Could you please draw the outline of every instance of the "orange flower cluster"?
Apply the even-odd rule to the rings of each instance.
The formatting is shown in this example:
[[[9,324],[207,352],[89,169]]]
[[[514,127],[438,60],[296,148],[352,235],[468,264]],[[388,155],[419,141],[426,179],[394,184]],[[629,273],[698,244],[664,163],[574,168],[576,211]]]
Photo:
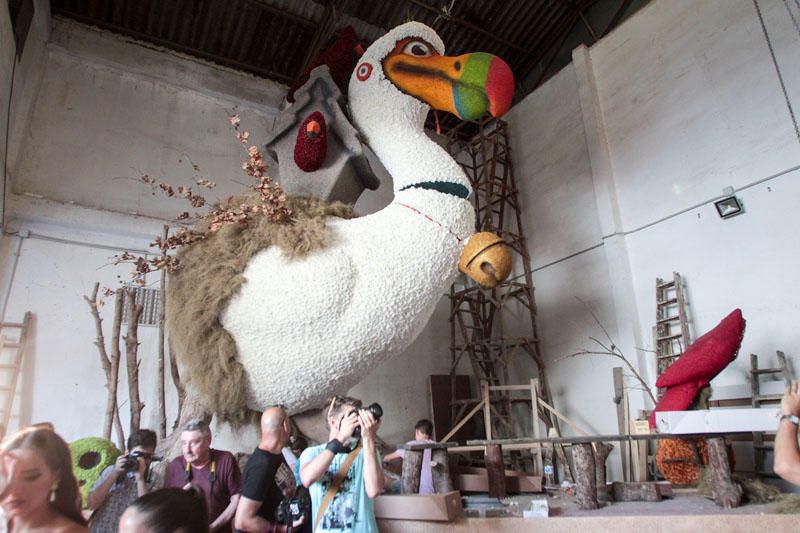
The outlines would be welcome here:
[[[697,482],[702,474],[701,465],[696,464],[696,458],[693,446],[693,442],[696,447],[702,465],[708,464],[708,455],[705,439],[659,439],[656,456],[656,463],[659,470],[667,481],[675,485],[689,485]]]

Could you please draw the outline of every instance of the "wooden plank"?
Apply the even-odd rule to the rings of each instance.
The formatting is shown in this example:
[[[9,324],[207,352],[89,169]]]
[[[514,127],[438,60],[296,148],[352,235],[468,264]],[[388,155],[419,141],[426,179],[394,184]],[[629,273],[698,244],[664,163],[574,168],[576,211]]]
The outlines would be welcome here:
[[[549,411],[555,416],[563,421],[577,432],[584,436],[589,436],[589,433],[582,428],[570,419],[563,415],[551,406],[545,402],[541,399],[538,399],[538,403],[543,407]]]
[[[541,438],[540,428],[540,424],[538,406],[538,379],[531,379],[530,382],[531,404],[532,410],[532,431],[534,438]],[[538,474],[543,474],[543,462],[541,445],[535,445],[537,446],[530,451],[534,454],[534,463]]]
[[[487,441],[492,439],[491,416],[491,402],[489,390],[488,382],[484,381],[482,384],[482,395],[484,411],[484,427]]]
[[[616,405],[616,409],[618,424],[618,430],[620,434],[626,433],[628,429],[626,421],[627,418],[623,401],[624,399],[624,379],[622,367],[613,367],[612,372],[614,391],[614,400]],[[627,442],[623,442],[620,449],[622,468],[623,480],[630,480],[629,474],[630,462],[630,446]]]
[[[449,433],[442,438],[443,443],[447,441],[463,426],[483,407],[486,402],[485,401],[481,401],[455,426],[451,429]]]
[[[686,411],[666,411],[657,413],[657,428],[660,433],[685,434],[714,433],[722,434],[759,431],[774,432],[778,430],[776,421],[779,408],[773,407],[761,407],[759,408],[738,408]]]
[[[466,492],[477,492],[488,493],[488,473],[486,468],[472,467],[460,467],[453,475],[455,483],[457,489]],[[505,474],[506,492],[510,493],[543,492],[542,476],[520,471],[506,469]]]
[[[418,520],[444,522],[451,522],[460,516],[462,508],[461,497],[459,491],[452,491],[447,493],[427,495],[412,494],[406,495],[380,495],[374,501],[374,510],[376,518],[383,519],[412,520]]]
[[[648,476],[647,463],[647,453],[648,445],[647,441],[635,441],[630,443],[632,475],[631,480],[635,482],[642,482],[647,481]],[[630,434],[639,435],[647,435],[652,433],[647,420],[641,421],[637,420],[630,423]]]
[[[465,445],[463,446],[458,446],[448,447],[448,453],[452,454],[455,453],[468,453],[480,451],[485,451],[485,445]],[[537,444],[525,443],[519,443],[515,444],[504,444],[502,448],[506,451],[511,451],[530,450]],[[546,439],[542,439],[540,440],[546,441]]]
[[[504,385],[502,386],[489,386],[489,391],[529,391],[530,385]]]

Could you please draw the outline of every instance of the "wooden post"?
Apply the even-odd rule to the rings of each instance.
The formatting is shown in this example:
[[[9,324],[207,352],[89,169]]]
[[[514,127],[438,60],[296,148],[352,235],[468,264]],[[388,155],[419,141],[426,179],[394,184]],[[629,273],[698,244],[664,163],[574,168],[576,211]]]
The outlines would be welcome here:
[[[711,469],[711,482],[712,494],[716,503],[724,508],[729,509],[740,506],[742,496],[742,490],[741,486],[732,480],[726,446],[724,438],[720,437],[706,439],[709,462]]]
[[[160,273],[160,290],[159,294],[160,302],[158,345],[157,374],[157,390],[158,412],[159,417],[158,434],[159,439],[164,439],[166,435],[165,377],[165,315],[166,293],[166,282],[167,270],[165,267]],[[169,226],[165,225],[163,228],[162,240],[166,242],[169,235]],[[162,256],[166,260],[167,254],[165,247]]]
[[[538,379],[530,379],[532,410],[532,431],[534,438],[540,438],[540,427],[538,400]],[[544,474],[543,469],[542,445],[538,444],[530,451],[534,456],[535,473],[542,475]]]
[[[447,450],[445,447],[431,449],[432,475],[433,484],[435,493],[445,493],[453,490],[453,485],[449,467],[449,462]]]
[[[613,497],[607,485],[606,464],[606,460],[611,451],[613,450],[614,446],[610,444],[602,442],[595,443],[594,454],[597,498],[600,501],[612,501]]]
[[[487,381],[482,381],[482,395],[484,403],[484,424],[486,436],[486,440],[492,440],[491,413],[491,404],[489,386]]]
[[[488,494],[490,497],[505,498],[507,494],[506,488],[505,469],[502,448],[500,444],[486,444],[485,457],[488,479]]]
[[[579,509],[584,510],[588,510],[597,509],[599,506],[597,498],[595,466],[595,461],[593,456],[592,445],[588,443],[582,443],[572,445],[573,464],[574,462],[576,489],[576,498]]]
[[[624,376],[622,367],[614,367],[612,370],[614,389],[614,400],[616,407],[619,434],[626,434],[629,428],[627,422],[628,416],[626,415],[627,407],[624,401]],[[631,481],[630,470],[630,444],[624,441],[621,445],[621,457],[623,481]]]
[[[419,493],[423,456],[424,450],[410,450],[406,449],[403,457],[402,476],[402,490],[404,494],[415,494]]]
[[[135,291],[129,289],[125,291],[128,299],[128,325],[127,334],[125,338],[127,370],[128,374],[130,405],[130,432],[140,430],[141,412],[144,406],[139,396],[138,371],[139,364],[138,357],[138,321],[144,307],[141,304],[137,305],[135,301]]]

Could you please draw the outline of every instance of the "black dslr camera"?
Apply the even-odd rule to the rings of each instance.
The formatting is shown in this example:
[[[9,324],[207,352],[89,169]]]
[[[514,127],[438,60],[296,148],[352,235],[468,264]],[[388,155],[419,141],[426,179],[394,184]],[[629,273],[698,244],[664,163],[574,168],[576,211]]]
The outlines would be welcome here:
[[[125,471],[136,471],[138,468],[138,460],[140,457],[144,457],[147,455],[143,452],[139,451],[134,451],[129,453],[126,457],[123,467]]]
[[[287,533],[292,533],[294,522],[304,516],[310,516],[311,505],[309,498],[298,497],[289,499],[283,499],[280,503],[276,511],[276,518],[279,523],[287,526]]]
[[[369,411],[378,422],[382,418],[383,412],[382,407],[377,403],[373,403],[365,408],[365,410]],[[356,427],[353,433],[353,437],[357,439],[361,437],[361,426]],[[348,415],[355,412],[357,413],[358,410],[354,409]]]

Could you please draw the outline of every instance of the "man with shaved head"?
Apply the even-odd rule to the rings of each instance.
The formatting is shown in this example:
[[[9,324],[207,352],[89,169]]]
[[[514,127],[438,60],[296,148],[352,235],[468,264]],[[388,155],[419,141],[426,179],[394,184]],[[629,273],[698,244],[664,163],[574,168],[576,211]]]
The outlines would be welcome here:
[[[235,530],[243,532],[283,532],[288,529],[287,525],[277,523],[276,512],[282,499],[294,497],[296,490],[294,474],[286,462],[282,453],[283,447],[287,444],[289,435],[289,423],[286,411],[282,406],[274,406],[266,409],[261,416],[261,440],[246,464],[243,473],[243,488],[234,520]],[[303,517],[291,524],[296,527],[303,525]]]

